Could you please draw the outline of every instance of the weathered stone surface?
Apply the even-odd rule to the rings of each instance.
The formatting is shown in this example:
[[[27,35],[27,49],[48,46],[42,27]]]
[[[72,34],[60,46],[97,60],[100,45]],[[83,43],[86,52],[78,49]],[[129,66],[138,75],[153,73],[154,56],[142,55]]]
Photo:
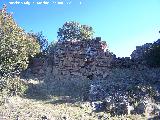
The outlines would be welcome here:
[[[104,73],[101,68],[105,68],[106,72],[113,58],[113,56],[107,51],[104,50],[107,49],[107,45],[104,41],[103,43],[100,38],[97,38],[95,39],[88,41],[78,41],[74,42],[70,41],[58,42],[55,46],[54,50],[47,56],[47,60],[45,60],[45,58],[38,59],[38,58],[33,59],[33,62],[31,68],[33,74],[37,75],[41,75],[48,71],[47,67],[50,66],[53,68],[49,71],[53,74],[51,75],[60,76],[64,76],[68,74],[71,75],[86,76],[86,77],[92,74],[95,76],[102,75],[100,76],[106,77],[108,73]],[[58,78],[63,78],[61,77],[60,77]]]
[[[141,46],[137,46],[136,48],[137,49],[133,51],[131,55],[131,58],[135,60],[143,60],[144,58],[144,52],[152,46],[152,43],[147,43]]]

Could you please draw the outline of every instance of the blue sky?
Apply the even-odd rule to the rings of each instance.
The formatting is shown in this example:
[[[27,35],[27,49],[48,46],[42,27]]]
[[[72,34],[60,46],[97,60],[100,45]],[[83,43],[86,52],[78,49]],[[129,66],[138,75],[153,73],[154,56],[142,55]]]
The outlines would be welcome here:
[[[136,48],[136,46],[155,41],[159,38],[160,34],[158,32],[160,29],[160,0],[46,0],[45,1],[50,3],[47,5],[43,4],[39,5],[34,3],[44,1],[44,0],[28,0],[31,4],[30,5],[18,4],[11,4],[8,2],[16,2],[16,0],[0,0],[0,4],[1,8],[4,3],[8,5],[8,12],[13,12],[14,19],[20,26],[28,32],[32,30],[35,32],[43,31],[44,35],[47,37],[50,42],[57,39],[57,30],[67,21],[76,21],[80,23],[92,26],[95,32],[94,37],[99,36],[103,40],[107,41],[110,51],[117,55],[121,57],[130,56],[131,52]],[[27,2],[27,0],[21,0],[17,0],[17,2]],[[57,4],[59,2],[63,2],[63,4]],[[57,3],[52,3],[56,1]]]

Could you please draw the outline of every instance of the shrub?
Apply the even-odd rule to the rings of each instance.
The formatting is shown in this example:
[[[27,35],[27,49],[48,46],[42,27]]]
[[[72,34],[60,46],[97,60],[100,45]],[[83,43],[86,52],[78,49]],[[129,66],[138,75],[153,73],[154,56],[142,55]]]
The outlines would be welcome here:
[[[2,105],[7,97],[16,95],[23,96],[26,92],[26,91],[28,88],[27,84],[24,83],[26,82],[24,82],[18,77],[13,78],[9,76],[5,77],[0,77],[0,105],[1,103]]]
[[[39,51],[40,46],[39,45],[33,37],[25,33],[24,30],[17,25],[12,16],[12,15],[6,12],[6,6],[3,6],[3,8],[0,12],[0,72],[1,74],[14,72],[15,71],[20,71],[27,68],[28,64],[28,58],[31,57],[32,57],[38,53]]]

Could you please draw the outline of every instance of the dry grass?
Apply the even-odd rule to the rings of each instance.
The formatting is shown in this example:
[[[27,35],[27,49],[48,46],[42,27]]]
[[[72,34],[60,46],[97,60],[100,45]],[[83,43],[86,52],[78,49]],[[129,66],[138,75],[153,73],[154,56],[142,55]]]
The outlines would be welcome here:
[[[41,118],[48,118],[45,120],[99,120],[97,119],[106,120],[146,120],[144,117],[140,116],[133,116],[135,115],[130,116],[126,116],[112,117],[112,118],[106,113],[100,112],[102,113],[93,113],[89,107],[87,102],[82,103],[78,102],[74,103],[69,103],[63,102],[65,103],[61,103],[55,102],[61,99],[57,98],[56,98],[44,101],[37,101],[37,100],[22,98],[17,96],[15,97],[10,97],[7,101],[3,106],[0,106],[1,111],[0,114],[0,119],[4,118],[4,120],[44,120]],[[60,100],[65,100],[64,98]]]

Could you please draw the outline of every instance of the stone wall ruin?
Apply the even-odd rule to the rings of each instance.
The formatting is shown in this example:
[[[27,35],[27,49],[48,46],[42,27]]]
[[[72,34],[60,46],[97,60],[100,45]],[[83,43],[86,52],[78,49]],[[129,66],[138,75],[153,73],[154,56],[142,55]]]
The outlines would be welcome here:
[[[102,39],[98,37],[96,39],[85,41],[77,41],[75,42],[71,41],[57,42],[52,53],[47,55],[47,56],[44,60],[43,58],[39,59],[35,58],[32,65],[31,64],[31,69],[32,73],[39,75],[40,74],[50,74],[56,78],[59,79],[68,78],[71,76],[92,79],[100,78],[104,79],[108,74],[108,68],[111,67],[111,63],[115,57],[115,56],[110,53],[107,49],[107,45],[106,42],[100,40]]]

